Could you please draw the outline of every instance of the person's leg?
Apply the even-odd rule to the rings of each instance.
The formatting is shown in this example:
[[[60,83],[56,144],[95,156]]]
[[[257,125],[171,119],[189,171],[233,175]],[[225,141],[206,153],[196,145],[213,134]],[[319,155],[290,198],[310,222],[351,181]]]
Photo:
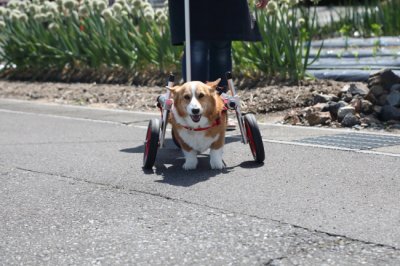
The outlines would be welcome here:
[[[227,82],[224,74],[228,71],[232,71],[232,58],[231,45],[231,41],[211,41],[210,44],[210,51],[209,76],[210,80],[213,81],[219,78],[221,78],[220,86],[226,86]]]
[[[221,81],[218,85],[227,89],[227,81],[225,75],[227,71],[232,71],[232,58],[231,45],[231,41],[214,41],[210,43],[210,73],[209,75],[211,80],[213,81],[221,77]],[[236,130],[236,124],[233,119],[227,117],[227,123],[226,130]]]
[[[191,40],[191,66],[192,80],[200,81],[204,82],[209,80],[209,75],[208,77],[209,69],[209,42],[207,41]],[[182,72],[184,81],[186,82],[186,57],[185,52],[182,58]]]

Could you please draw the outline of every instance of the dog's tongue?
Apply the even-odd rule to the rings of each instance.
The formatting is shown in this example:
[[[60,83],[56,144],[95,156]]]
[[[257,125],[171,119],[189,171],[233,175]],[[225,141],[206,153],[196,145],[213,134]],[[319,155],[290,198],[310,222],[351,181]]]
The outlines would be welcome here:
[[[199,122],[201,118],[201,115],[191,115],[191,120],[192,118],[193,122]]]

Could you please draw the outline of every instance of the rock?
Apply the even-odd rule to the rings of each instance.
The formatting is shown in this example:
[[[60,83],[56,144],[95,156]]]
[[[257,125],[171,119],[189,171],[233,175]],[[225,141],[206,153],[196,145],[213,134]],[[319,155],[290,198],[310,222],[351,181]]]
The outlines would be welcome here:
[[[355,95],[366,96],[369,92],[369,91],[368,87],[362,84],[356,84],[352,83],[344,86],[341,91],[343,93],[349,93],[354,96]]]
[[[320,94],[316,94],[314,97],[314,104],[321,103],[326,103],[330,101],[338,101],[339,99],[336,95],[328,94],[330,95]]]
[[[343,94],[342,93],[341,100],[347,103],[350,103],[353,98],[353,95],[349,92],[347,92]]]
[[[384,94],[386,90],[382,87],[384,86],[379,85],[375,85],[371,87],[369,93],[367,95],[371,94],[376,98],[377,98],[383,94]],[[367,97],[369,97],[368,95]]]
[[[380,119],[384,121],[395,120],[400,120],[400,109],[393,106],[388,105],[384,105],[386,106],[383,106],[379,114]]]
[[[338,117],[338,121],[341,122],[345,116],[349,113],[353,114],[354,116],[355,112],[355,108],[352,106],[345,106],[340,108],[339,108],[337,116]]]
[[[331,116],[330,116],[329,112],[313,112],[306,114],[305,118],[311,127],[312,126],[319,125],[323,125],[327,123],[331,120]]]
[[[400,92],[396,91],[395,91],[391,92],[391,93],[387,95],[386,102],[389,105],[396,107],[400,107]]]
[[[388,94],[384,93],[386,94],[382,94],[377,100],[375,104],[378,105],[382,106],[386,105],[386,102]]]
[[[364,99],[362,100],[361,101],[361,113],[369,115],[367,114],[370,114],[374,112],[373,106],[374,108],[374,105],[369,101]]]
[[[395,84],[390,88],[390,92],[396,91],[400,92],[400,84]]]
[[[361,98],[360,98],[356,97],[358,98],[353,98],[351,102],[350,101],[350,105],[354,107],[355,108],[355,112],[358,113],[362,112],[361,111],[362,102]]]
[[[375,85],[379,85],[383,87],[385,90],[389,91],[391,87],[395,84],[400,83],[400,77],[394,74],[392,70],[388,69],[383,69],[375,73],[371,74],[368,80],[368,87],[370,88]]]
[[[377,101],[376,97],[371,93],[368,93],[364,98],[364,99],[369,101],[373,104],[375,104]]]
[[[316,104],[312,107],[315,111],[325,112],[329,111],[329,103],[318,103]]]
[[[290,112],[285,115],[284,119],[284,123],[294,125],[300,124],[301,122],[301,120],[297,111],[291,110]]]
[[[378,114],[381,112],[382,108],[382,106],[374,105],[373,107],[373,111]]]
[[[351,113],[347,113],[341,122],[341,125],[345,127],[352,127],[360,124],[359,118],[355,115]]]
[[[340,108],[348,105],[347,103],[343,101],[338,101],[340,102],[329,102],[328,105],[329,111],[332,118],[332,120],[337,120],[338,111]]]

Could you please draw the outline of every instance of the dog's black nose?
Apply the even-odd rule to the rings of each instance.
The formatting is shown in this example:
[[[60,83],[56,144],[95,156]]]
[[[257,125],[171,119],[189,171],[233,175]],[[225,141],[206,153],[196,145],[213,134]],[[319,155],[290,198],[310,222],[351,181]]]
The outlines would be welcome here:
[[[199,108],[193,108],[192,110],[192,114],[196,115],[199,114],[200,110]]]

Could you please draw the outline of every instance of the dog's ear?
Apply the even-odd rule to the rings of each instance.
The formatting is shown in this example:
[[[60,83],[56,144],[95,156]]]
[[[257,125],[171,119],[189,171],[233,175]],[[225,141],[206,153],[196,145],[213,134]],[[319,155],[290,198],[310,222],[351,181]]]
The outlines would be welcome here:
[[[216,87],[217,89],[219,82],[220,84],[221,78],[220,78],[215,81],[211,82],[207,82],[206,85],[209,85],[207,86],[211,87],[212,91],[215,91]]]
[[[176,86],[170,87],[166,86],[166,87],[173,95],[180,87],[181,86]]]

